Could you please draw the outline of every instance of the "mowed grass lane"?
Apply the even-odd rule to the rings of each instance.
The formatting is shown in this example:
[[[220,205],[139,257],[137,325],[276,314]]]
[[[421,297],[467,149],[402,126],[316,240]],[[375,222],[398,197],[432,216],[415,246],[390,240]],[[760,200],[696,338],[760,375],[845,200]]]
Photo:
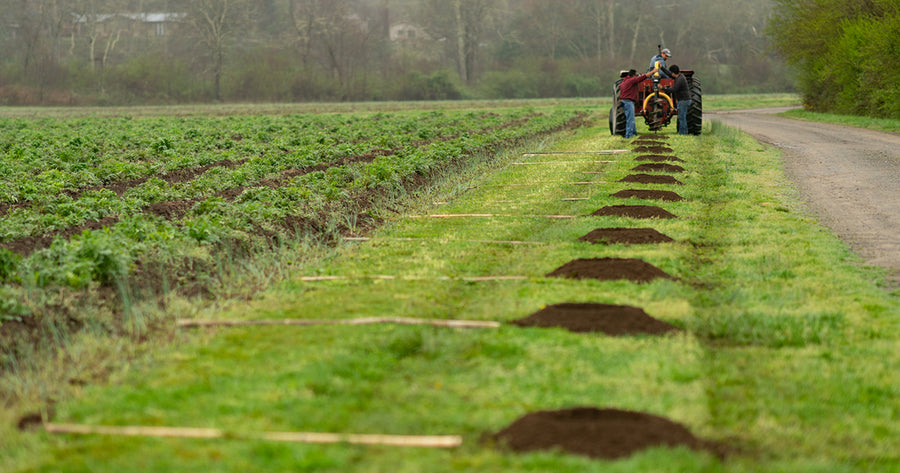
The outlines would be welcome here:
[[[713,126],[705,136],[669,138],[687,171],[678,177],[686,186],[640,185],[617,182],[635,165],[636,152],[607,158],[591,154],[539,155],[526,158],[548,164],[519,166],[522,155],[507,155],[444,186],[376,232],[368,242],[347,244],[319,265],[300,265],[297,278],[225,313],[203,314],[203,319],[321,319],[380,316],[513,321],[555,302],[597,302],[634,305],[686,331],[663,337],[613,337],[577,334],[558,329],[456,329],[397,326],[237,327],[181,331],[183,342],[140,363],[107,387],[87,387],[78,399],[57,406],[55,421],[91,424],[208,427],[229,431],[232,439],[194,440],[24,434],[12,471],[127,471],[139,462],[143,471],[659,471],[854,471],[863,465],[884,469],[898,466],[892,445],[897,436],[897,298],[876,287],[874,272],[856,267],[846,247],[803,214],[780,174],[778,156],[733,131]],[[612,464],[559,453],[512,454],[482,440],[527,412],[576,406],[610,407],[654,413],[682,423],[700,437],[727,442],[736,451],[724,461],[685,449],[653,449]],[[453,450],[271,443],[241,437],[263,431],[463,435],[463,447]],[[574,258],[637,257],[679,278],[643,284],[547,278],[543,275]],[[597,227],[652,227],[677,241],[659,245],[592,245],[576,239]],[[628,203],[660,205],[680,218],[648,221],[605,217],[550,219],[543,215],[586,215],[603,206]],[[587,151],[630,147],[601,127],[581,130],[553,150]],[[625,201],[608,194],[637,187],[674,190],[687,199],[681,202]],[[526,276],[524,280],[477,282],[437,279],[445,277]],[[300,276],[341,274],[355,279],[308,282]],[[428,218],[436,214],[504,214],[500,217]],[[398,276],[400,281],[357,277],[375,275]],[[525,241],[531,244],[496,243],[484,240]]]

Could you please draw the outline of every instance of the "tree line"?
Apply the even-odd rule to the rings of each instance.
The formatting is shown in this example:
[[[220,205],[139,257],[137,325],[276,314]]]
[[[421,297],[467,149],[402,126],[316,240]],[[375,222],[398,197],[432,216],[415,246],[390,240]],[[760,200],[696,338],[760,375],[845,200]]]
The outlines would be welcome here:
[[[798,86],[806,105],[816,110],[879,117],[900,118],[900,84],[897,80],[897,72],[900,68],[900,4],[895,0],[818,0],[799,2],[788,0],[778,0],[770,29],[773,42],[779,53],[798,70]]]
[[[674,52],[673,63],[696,71],[707,92],[761,92],[790,90],[792,81],[783,63],[769,51],[765,34],[773,0],[393,0],[2,0],[9,5],[0,10],[0,45],[7,54],[0,58],[0,104],[120,104],[231,101],[320,101],[562,97],[608,95],[620,69],[645,69],[660,43]]]

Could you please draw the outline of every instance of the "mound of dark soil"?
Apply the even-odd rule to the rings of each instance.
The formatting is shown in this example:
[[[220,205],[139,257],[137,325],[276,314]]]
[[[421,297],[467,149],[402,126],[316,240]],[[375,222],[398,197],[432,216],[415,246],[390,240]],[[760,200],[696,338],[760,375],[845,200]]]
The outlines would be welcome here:
[[[620,191],[610,195],[613,197],[626,198],[632,198],[652,200],[677,201],[684,200],[681,196],[676,193],[671,191],[653,190],[625,189],[627,190]]]
[[[576,259],[567,263],[546,275],[548,277],[561,277],[571,279],[595,279],[605,281],[624,279],[639,283],[645,283],[659,278],[670,279],[674,278],[655,266],[639,259],[606,257],[602,258]]]
[[[638,146],[632,149],[635,152],[644,152],[657,154],[662,153],[669,153],[673,152],[673,149],[668,147],[662,146]]]
[[[636,161],[645,161],[662,162],[666,161],[677,162],[684,162],[684,160],[679,158],[675,156],[656,154],[648,154],[646,155],[642,155],[635,158]]]
[[[673,177],[665,175],[635,174],[631,174],[621,179],[617,182],[643,183],[644,184],[667,184],[682,185],[684,184]]]
[[[643,172],[657,172],[680,173],[685,171],[685,168],[681,167],[681,166],[664,163],[646,163],[637,166],[631,169],[632,171]]]
[[[672,242],[675,240],[651,228],[598,228],[579,238],[579,241],[583,241],[598,244],[614,244],[618,243],[627,244],[650,244]]]
[[[645,449],[655,447],[686,447],[696,450],[707,450],[721,457],[722,448],[710,442],[697,438],[683,425],[659,416],[645,413],[612,409],[601,409],[589,407],[579,407],[554,411],[541,411],[525,415],[494,435],[493,440],[517,452],[556,450],[598,459],[617,459],[626,457]]]
[[[667,145],[665,141],[649,138],[641,138],[634,141],[633,140],[632,145],[637,146],[662,146]]]
[[[613,216],[633,218],[644,219],[660,218],[661,219],[673,219],[678,217],[657,206],[633,205],[615,205],[613,206],[606,206],[592,213],[591,216]]]
[[[650,316],[640,308],[630,306],[593,303],[562,303],[548,306],[526,317],[512,322],[513,324],[524,327],[557,327],[580,333],[601,332],[611,336],[648,334],[657,335],[680,329]]]
[[[648,139],[667,140],[669,139],[669,135],[663,135],[651,133],[652,134],[644,134],[638,135],[638,139]]]

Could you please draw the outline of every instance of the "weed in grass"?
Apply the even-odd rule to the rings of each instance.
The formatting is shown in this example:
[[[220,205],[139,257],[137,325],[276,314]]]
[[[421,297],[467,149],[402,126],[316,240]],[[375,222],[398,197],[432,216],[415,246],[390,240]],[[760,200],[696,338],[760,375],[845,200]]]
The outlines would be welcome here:
[[[720,147],[734,149],[741,148],[741,145],[744,140],[741,133],[738,129],[724,125],[721,121],[713,120],[703,124],[708,127],[707,130],[708,134],[717,138],[721,142]]]
[[[397,358],[401,359],[412,356],[423,355],[427,353],[423,336],[421,331],[403,334],[399,334],[388,341],[386,345],[387,351]]]
[[[728,311],[712,317],[693,327],[698,335],[706,337],[715,343],[720,342],[738,345],[760,345],[775,348],[790,346],[800,347],[812,344],[835,343],[845,327],[844,317],[837,313],[795,315],[790,313],[781,315],[777,313],[760,314],[751,312],[732,312]]]

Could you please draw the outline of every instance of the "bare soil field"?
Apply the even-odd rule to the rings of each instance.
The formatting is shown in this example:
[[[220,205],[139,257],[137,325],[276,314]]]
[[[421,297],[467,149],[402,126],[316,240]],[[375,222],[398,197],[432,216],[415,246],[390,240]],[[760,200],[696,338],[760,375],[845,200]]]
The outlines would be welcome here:
[[[774,108],[709,113],[708,117],[746,132],[762,143],[783,149],[785,171],[800,191],[801,197],[820,220],[852,247],[863,259],[865,264],[888,268],[893,287],[900,287],[900,135],[831,124],[800,121],[772,115],[786,109]]]

